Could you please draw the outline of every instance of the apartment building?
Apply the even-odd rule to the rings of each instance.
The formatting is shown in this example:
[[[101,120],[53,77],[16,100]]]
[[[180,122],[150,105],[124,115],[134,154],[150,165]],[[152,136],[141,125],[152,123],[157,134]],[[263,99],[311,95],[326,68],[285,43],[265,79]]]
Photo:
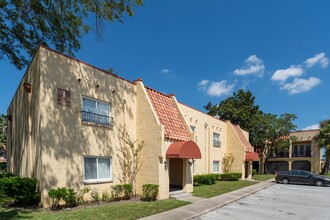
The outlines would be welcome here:
[[[277,170],[305,170],[310,171],[314,173],[319,173],[321,169],[321,149],[318,142],[317,138],[316,138],[319,133],[319,128],[314,130],[306,130],[291,132],[290,135],[291,137],[295,137],[293,141],[290,142],[289,148],[285,149],[281,149],[277,152],[269,159],[268,168],[269,172],[274,172]]]
[[[7,158],[8,171],[21,176],[38,178],[42,204],[46,207],[51,204],[47,194],[50,189],[56,187],[71,187],[75,189],[81,189],[85,187],[94,188],[101,192],[110,190],[110,186],[120,183],[119,177],[122,172],[119,165],[118,150],[122,143],[122,135],[129,136],[132,141],[144,142],[140,159],[141,163],[137,178],[137,192],[141,193],[143,184],[150,183],[160,185],[158,199],[168,199],[172,189],[180,189],[191,193],[193,189],[193,174],[222,173],[221,161],[224,155],[232,154],[235,160],[230,171],[242,173],[242,178],[250,178],[252,171],[252,161],[259,160],[248,140],[248,133],[236,125],[218,119],[178,102],[175,96],[164,94],[144,85],[142,80],[138,79],[133,82],[109,73],[103,70],[40,45],[20,83],[8,109]]]

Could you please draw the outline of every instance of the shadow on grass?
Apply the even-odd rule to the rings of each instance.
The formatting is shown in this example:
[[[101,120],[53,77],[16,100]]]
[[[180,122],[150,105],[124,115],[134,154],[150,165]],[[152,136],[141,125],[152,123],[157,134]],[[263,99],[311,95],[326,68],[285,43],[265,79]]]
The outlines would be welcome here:
[[[27,216],[35,210],[35,208],[28,208],[24,209],[19,207],[14,207],[13,204],[14,200],[4,195],[0,195],[0,218],[1,220],[8,219],[29,219],[33,217]]]

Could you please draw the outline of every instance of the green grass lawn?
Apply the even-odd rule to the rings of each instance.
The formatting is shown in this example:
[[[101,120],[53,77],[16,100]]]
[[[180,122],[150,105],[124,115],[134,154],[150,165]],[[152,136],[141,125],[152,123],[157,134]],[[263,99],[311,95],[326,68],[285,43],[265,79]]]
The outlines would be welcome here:
[[[186,205],[191,203],[172,199],[164,200],[153,202],[124,202],[110,203],[89,207],[81,206],[68,211],[64,210],[54,212],[47,209],[40,209],[36,210],[16,208],[12,208],[4,207],[5,205],[13,201],[7,197],[0,196],[0,219],[45,219],[49,220],[62,219],[82,219],[86,220],[91,219],[103,220],[114,219],[136,219],[148,216],[169,210]]]
[[[275,176],[274,174],[266,174],[262,175],[256,174],[258,175],[254,175],[253,178],[254,180],[261,181],[265,181],[269,180],[276,177]]]
[[[323,176],[325,176],[330,177],[330,173],[322,175]]]
[[[258,182],[246,181],[248,180],[245,180],[241,181],[216,181],[216,184],[211,185],[207,185],[195,186],[194,187],[193,195],[205,198],[208,198],[223,194],[229,192],[245,187],[252,185],[257,183]]]

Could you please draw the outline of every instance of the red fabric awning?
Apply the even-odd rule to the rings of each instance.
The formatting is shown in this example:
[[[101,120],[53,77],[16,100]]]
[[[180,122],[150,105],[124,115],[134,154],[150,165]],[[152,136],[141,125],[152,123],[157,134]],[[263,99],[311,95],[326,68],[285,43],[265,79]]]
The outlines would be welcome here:
[[[247,152],[245,156],[245,161],[259,161],[259,156],[257,152]]]
[[[169,158],[188,158],[201,159],[201,154],[200,150],[198,146],[195,142],[191,141],[181,141],[179,142],[175,142],[170,145],[166,153],[166,157]]]

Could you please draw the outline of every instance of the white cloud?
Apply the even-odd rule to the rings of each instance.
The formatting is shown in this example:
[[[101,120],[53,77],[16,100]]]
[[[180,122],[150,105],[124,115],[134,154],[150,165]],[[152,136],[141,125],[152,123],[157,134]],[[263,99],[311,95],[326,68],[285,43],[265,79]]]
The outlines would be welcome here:
[[[319,124],[314,124],[309,126],[308,126],[302,129],[303,130],[312,130],[319,129]]]
[[[317,54],[313,56],[313,57],[306,60],[305,63],[306,67],[309,68],[317,64],[319,64],[321,67],[326,68],[328,66],[329,62],[329,60],[325,53],[322,52],[322,53]]]
[[[290,77],[297,77],[301,76],[304,72],[304,70],[299,66],[293,66],[293,65],[286,69],[280,69],[276,71],[275,72],[271,78],[272,81],[278,81],[282,84]]]
[[[235,83],[231,84],[230,84],[226,82],[228,81],[224,80],[217,82],[206,80],[201,80],[197,85],[197,86],[199,90],[207,93],[208,95],[213,96],[218,96],[227,95],[231,93],[236,84]]]
[[[264,72],[265,67],[262,60],[255,55],[251,55],[244,61],[245,65],[242,68],[234,70],[233,74],[234,73],[236,75],[244,75],[253,74],[257,76],[262,76]]]
[[[284,84],[281,88],[282,90],[286,90],[292,95],[300,93],[309,91],[310,90],[321,83],[321,80],[317,78],[313,77],[311,77],[308,79],[295,78],[292,83],[288,83]]]
[[[166,74],[170,73],[170,70],[165,68],[166,69],[163,69],[159,72]]]

